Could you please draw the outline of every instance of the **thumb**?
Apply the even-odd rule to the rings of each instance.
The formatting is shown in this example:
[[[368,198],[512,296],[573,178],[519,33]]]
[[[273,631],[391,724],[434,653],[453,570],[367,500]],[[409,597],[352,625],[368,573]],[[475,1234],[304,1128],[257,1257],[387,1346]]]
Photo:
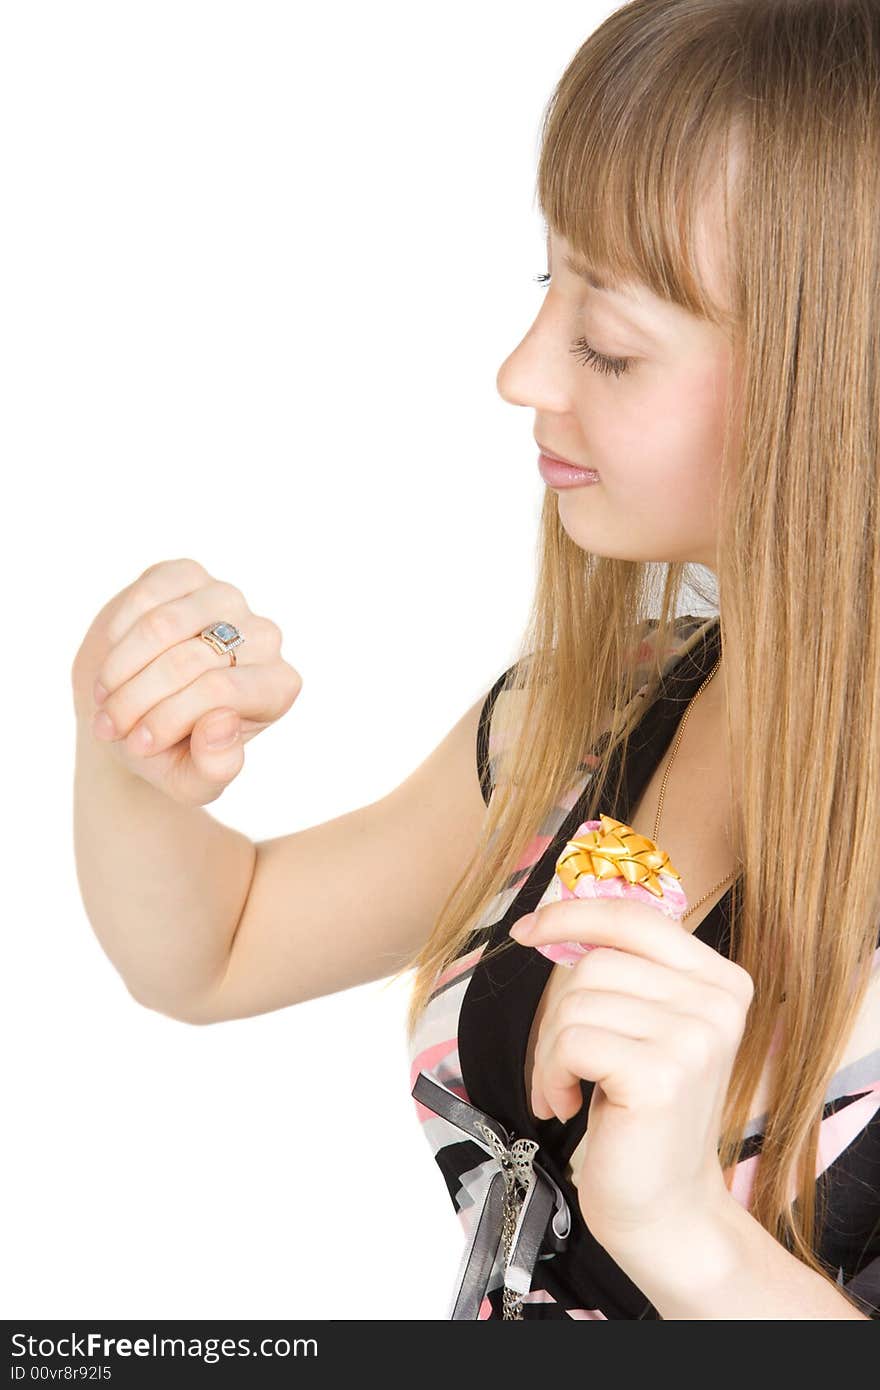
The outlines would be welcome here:
[[[219,708],[210,711],[193,726],[189,740],[189,754],[182,766],[182,772],[186,779],[186,793],[189,800],[199,805],[205,805],[218,798],[240,772],[244,763],[244,746],[241,734],[241,718],[235,709]],[[229,736],[225,743],[208,743],[208,735],[216,736],[226,724]]]
[[[196,724],[199,751],[211,755],[224,752],[240,741],[240,719],[237,711],[229,707],[213,710]]]

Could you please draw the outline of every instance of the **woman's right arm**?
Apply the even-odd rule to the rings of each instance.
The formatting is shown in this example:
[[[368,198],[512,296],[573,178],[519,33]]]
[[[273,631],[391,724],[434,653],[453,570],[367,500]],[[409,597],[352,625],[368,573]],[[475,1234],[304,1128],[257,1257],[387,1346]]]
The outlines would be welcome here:
[[[443,901],[474,850],[486,811],[477,773],[475,751],[481,696],[427,758],[401,785],[380,800],[302,831],[257,843],[218,822],[204,808],[182,806],[114,762],[84,727],[78,733],[75,803],[75,843],[80,890],[93,930],[135,999],[145,1006],[190,1023],[208,1023],[264,1013],[391,975],[427,940]]]
[[[225,964],[216,981],[191,1001],[185,1016],[192,1022],[213,1022],[263,1013],[388,976],[401,967],[428,938],[444,900],[474,851],[486,812],[476,771],[475,744],[481,698],[468,710],[421,765],[402,784],[382,799],[308,829],[256,844],[254,870],[239,919],[227,939]]]
[[[242,769],[243,744],[287,711],[298,695],[302,679],[279,655],[280,633],[275,625],[250,613],[240,592],[213,579],[189,559],[154,565],[99,613],[78,652],[71,671],[77,724],[74,812],[75,857],[82,900],[95,934],[134,998],[145,1006],[186,1022],[205,1023],[260,1014],[393,974],[426,940],[449,891],[475,849],[486,812],[475,753],[483,697],[476,701],[429,756],[401,785],[374,803],[293,834],[257,843],[220,823],[204,809]],[[233,669],[193,634],[220,612],[249,636]],[[221,707],[238,715],[241,736],[225,752],[208,749],[204,729]],[[117,737],[106,743],[92,732],[92,687],[97,676],[110,692],[103,707],[112,717]],[[137,729],[151,727],[155,744],[148,757],[136,750]]]

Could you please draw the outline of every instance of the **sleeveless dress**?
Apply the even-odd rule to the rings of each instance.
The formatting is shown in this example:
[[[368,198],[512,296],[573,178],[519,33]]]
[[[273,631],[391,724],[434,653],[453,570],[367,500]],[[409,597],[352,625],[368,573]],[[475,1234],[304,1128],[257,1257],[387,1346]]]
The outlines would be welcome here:
[[[569,1162],[584,1134],[593,1082],[581,1081],[584,1105],[568,1122],[531,1116],[523,1072],[528,1034],[553,962],[506,935],[513,922],[548,899],[557,857],[580,823],[596,758],[592,753],[581,765],[585,774],[563,802],[553,807],[509,880],[491,902],[477,926],[482,938],[435,979],[428,1003],[417,1024],[410,1048],[410,1084],[419,1122],[442,1175],[465,1236],[465,1247],[453,1287],[448,1316],[454,1320],[503,1318],[658,1319],[657,1310],[592,1235],[581,1214]],[[880,940],[866,1001],[825,1097],[817,1173],[828,1186],[828,1218],[819,1254],[867,1316],[880,1318]],[[624,823],[671,742],[687,705],[720,654],[720,619],[687,615],[676,620],[678,640],[664,663],[659,690],[632,730],[619,798],[601,809]],[[513,696],[503,689],[511,667],[493,684],[484,701],[477,739],[477,769],[487,805],[504,742],[491,723],[496,701]],[[766,1115],[757,1112],[750,1122],[731,1192],[747,1209]],[[692,934],[728,957],[732,885]],[[635,688],[642,668],[649,673],[652,650],[650,632],[638,653],[632,700],[645,700],[649,682]],[[503,939],[510,943],[494,960],[482,961],[483,952]],[[607,783],[617,782],[615,752]],[[760,1112],[764,1082],[755,1093]]]

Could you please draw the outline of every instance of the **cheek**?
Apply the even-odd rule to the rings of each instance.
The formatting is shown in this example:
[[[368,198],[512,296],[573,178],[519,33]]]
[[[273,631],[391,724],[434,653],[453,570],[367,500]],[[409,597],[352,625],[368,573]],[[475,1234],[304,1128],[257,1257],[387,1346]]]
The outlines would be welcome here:
[[[677,373],[643,373],[642,381],[623,388],[617,403],[606,401],[600,409],[591,411],[591,424],[584,427],[585,438],[593,440],[589,453],[610,488],[632,489],[635,482],[640,501],[649,508],[681,501],[698,503],[711,498],[717,485],[723,429],[724,375],[712,365],[693,364]]]

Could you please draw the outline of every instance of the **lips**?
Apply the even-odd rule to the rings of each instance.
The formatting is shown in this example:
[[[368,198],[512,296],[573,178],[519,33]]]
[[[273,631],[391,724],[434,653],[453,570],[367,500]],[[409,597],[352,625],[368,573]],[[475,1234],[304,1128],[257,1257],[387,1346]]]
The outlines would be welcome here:
[[[543,445],[540,441],[536,440],[541,453],[547,457],[556,461],[577,469],[587,469],[588,466],[580,464],[555,452]]]

